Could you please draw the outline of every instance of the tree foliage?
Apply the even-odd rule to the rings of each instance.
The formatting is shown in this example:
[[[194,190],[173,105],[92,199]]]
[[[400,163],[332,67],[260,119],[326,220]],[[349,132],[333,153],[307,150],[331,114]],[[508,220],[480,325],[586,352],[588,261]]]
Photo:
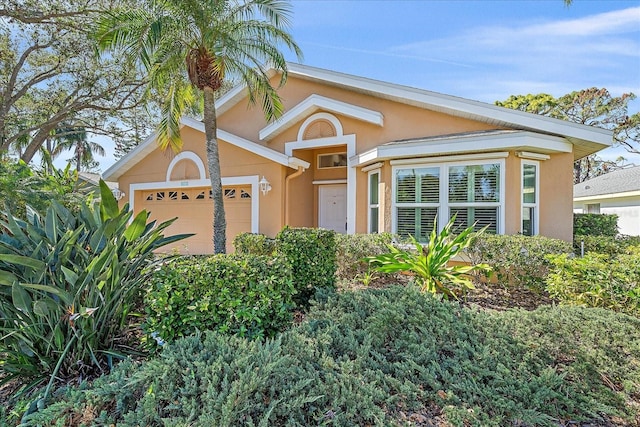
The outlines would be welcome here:
[[[98,0],[55,0],[48,2],[37,2],[33,0],[9,0],[0,7],[0,152],[12,152],[28,163],[62,123],[67,127],[82,128],[92,134],[101,134],[140,141],[149,132],[122,127],[125,119],[134,113],[145,118],[137,121],[153,127],[153,119],[144,107],[148,101],[142,89],[145,82],[136,68],[121,58],[96,57],[95,42],[87,35],[98,13],[111,7],[110,2]]]
[[[259,102],[268,121],[280,115],[283,107],[276,89],[286,81],[286,61],[279,48],[286,47],[300,56],[301,52],[287,31],[291,12],[289,2],[285,0],[223,0],[204,2],[160,1],[148,0],[139,8],[124,7],[101,16],[95,36],[101,49],[135,62],[148,73],[148,89],[164,95],[161,120],[158,129],[158,142],[162,148],[170,147],[176,151],[181,150],[180,121],[184,113],[195,104],[200,95],[203,99],[203,121],[205,129],[208,170],[212,187],[214,246],[215,253],[224,253],[226,245],[226,223],[222,191],[215,104],[216,92],[230,79],[236,79],[246,85],[249,102],[254,104]],[[281,73],[279,81],[272,83],[266,67],[272,67]]]
[[[614,135],[614,145],[623,146],[628,152],[640,154],[640,113],[636,113],[629,116],[628,103],[637,97],[632,93],[625,93],[618,97],[613,97],[607,89],[596,87],[572,92],[557,98],[545,93],[522,95],[513,95],[504,101],[497,101],[496,105],[504,107],[551,117],[576,123],[612,130]],[[624,162],[624,158],[619,158],[615,161],[607,161],[601,159],[594,154],[574,162],[574,182],[578,183],[603,174],[621,167]]]

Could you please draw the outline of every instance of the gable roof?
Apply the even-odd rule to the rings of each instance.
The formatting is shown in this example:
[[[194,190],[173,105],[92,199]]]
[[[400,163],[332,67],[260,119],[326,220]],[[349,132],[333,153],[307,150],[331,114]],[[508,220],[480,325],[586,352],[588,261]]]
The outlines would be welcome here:
[[[574,185],[574,200],[583,199],[600,196],[602,196],[597,198],[632,196],[636,195],[640,196],[640,166],[635,166],[614,171],[583,182],[578,184]]]
[[[338,72],[294,63],[287,63],[289,77],[319,82],[329,85],[372,96],[476,121],[489,124],[494,126],[564,137],[573,144],[574,159],[578,159],[612,145],[612,132],[608,130],[510,109],[494,105],[439,93]],[[239,85],[220,99],[216,106],[217,113],[222,114],[238,102],[246,97],[244,86]],[[277,130],[281,133],[284,129],[280,125]],[[272,69],[270,75],[276,74]]]
[[[296,169],[300,167],[307,169],[311,165],[307,162],[295,157],[289,156],[238,136],[230,133],[218,128],[217,133],[218,139],[226,142],[282,165]],[[106,170],[103,174],[103,179],[107,179],[116,180],[141,160],[157,148],[156,140],[157,136],[157,132],[150,136]],[[181,120],[181,127],[188,127],[204,133],[204,124],[200,121],[184,116]]]

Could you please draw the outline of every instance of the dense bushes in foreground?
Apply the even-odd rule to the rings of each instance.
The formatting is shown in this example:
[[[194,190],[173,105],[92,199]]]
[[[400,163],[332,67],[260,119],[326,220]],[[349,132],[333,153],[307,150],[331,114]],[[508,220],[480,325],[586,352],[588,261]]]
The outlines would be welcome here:
[[[90,386],[66,390],[59,400],[30,418],[33,425],[57,425],[80,424],[229,426],[262,425],[330,425],[341,426],[368,425],[399,425],[407,414],[443,415],[452,425],[498,426],[511,425],[555,426],[569,421],[618,416],[634,423],[640,415],[638,409],[626,403],[637,397],[640,381],[640,320],[604,310],[569,307],[545,308],[532,312],[514,311],[495,313],[473,311],[405,287],[329,295],[312,308],[305,323],[265,343],[211,333],[181,340],[167,346],[158,358],[140,363],[125,362]]]
[[[170,342],[180,337],[191,335],[199,330],[212,330],[254,338],[272,336],[290,323],[292,316],[294,288],[290,265],[282,258],[262,256],[219,255],[210,257],[193,257],[174,261],[166,264],[155,273],[145,297],[146,320],[144,326],[146,331]]]

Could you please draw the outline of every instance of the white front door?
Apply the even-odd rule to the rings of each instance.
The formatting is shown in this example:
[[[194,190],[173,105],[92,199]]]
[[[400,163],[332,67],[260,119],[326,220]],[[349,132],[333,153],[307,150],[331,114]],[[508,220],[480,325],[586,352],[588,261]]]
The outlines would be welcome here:
[[[339,184],[335,185],[319,185],[318,227],[328,229],[341,233],[346,233],[347,227],[347,188],[346,184]]]

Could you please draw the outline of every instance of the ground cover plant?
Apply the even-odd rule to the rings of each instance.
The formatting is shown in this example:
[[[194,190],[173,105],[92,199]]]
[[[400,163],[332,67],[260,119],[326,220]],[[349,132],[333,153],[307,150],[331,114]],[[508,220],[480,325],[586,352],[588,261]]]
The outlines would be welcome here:
[[[632,425],[640,419],[637,403],[640,377],[640,320],[606,310],[574,307],[547,307],[534,311],[483,312],[419,292],[416,288],[394,287],[320,296],[303,323],[272,340],[254,341],[212,333],[187,338],[168,345],[157,358],[141,363],[123,362],[110,374],[91,384],[59,391],[58,401],[30,417],[33,425],[203,425],[231,426],[252,425],[336,425],[410,425],[410,420],[428,419],[456,426],[559,425],[585,420]]]
[[[0,364],[3,382],[18,377],[25,387],[34,387],[50,380],[38,405],[43,406],[55,378],[66,380],[108,372],[115,360],[136,351],[124,337],[141,290],[158,261],[153,256],[153,250],[178,240],[184,236],[163,237],[163,232],[172,221],[158,225],[148,221],[148,212],[142,211],[134,219],[126,206],[121,209],[105,183],[100,181],[101,199],[99,204],[85,204],[75,213],[54,201],[44,214],[33,213],[25,220],[16,218],[7,211],[0,216]]]

